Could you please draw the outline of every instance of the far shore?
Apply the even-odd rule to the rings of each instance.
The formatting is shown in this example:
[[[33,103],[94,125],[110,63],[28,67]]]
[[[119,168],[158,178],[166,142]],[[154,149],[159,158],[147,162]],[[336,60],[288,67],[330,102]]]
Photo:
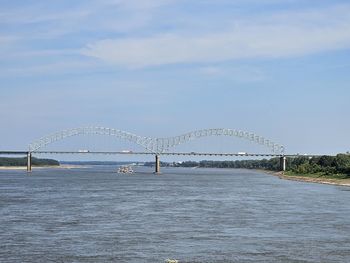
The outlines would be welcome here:
[[[61,164],[63,165],[55,166],[32,166],[32,167],[33,170],[38,169],[55,168],[60,169],[70,169],[83,168],[87,168],[91,166],[87,165],[71,165]],[[25,170],[28,168],[25,166],[0,166],[0,170]]]
[[[278,177],[281,179],[297,181],[314,183],[325,184],[333,185],[346,186],[350,187],[350,178],[348,179],[343,179],[323,178],[316,178],[308,177],[300,175],[301,176],[291,175],[286,175],[282,172],[277,172],[265,170],[257,170],[271,175],[273,175]]]

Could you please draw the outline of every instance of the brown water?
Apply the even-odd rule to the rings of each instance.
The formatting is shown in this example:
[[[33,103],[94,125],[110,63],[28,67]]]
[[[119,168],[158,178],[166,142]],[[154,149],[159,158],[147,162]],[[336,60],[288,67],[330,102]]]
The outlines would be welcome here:
[[[143,167],[136,168],[137,173],[131,176],[114,173],[116,167],[98,167],[70,170],[58,169],[36,170],[29,177],[22,171],[0,171],[0,262],[164,262],[168,258],[177,259],[181,262],[350,262],[350,188],[282,180],[259,172],[240,170],[206,169],[163,169],[163,176],[153,175],[151,170]]]

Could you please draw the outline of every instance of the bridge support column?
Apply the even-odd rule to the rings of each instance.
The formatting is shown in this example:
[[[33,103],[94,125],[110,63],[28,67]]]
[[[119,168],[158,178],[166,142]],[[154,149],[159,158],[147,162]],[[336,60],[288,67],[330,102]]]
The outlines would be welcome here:
[[[280,171],[285,171],[286,169],[286,157],[285,156],[281,156],[280,159]]]
[[[33,153],[29,152],[27,154],[27,172],[31,172],[32,170],[32,154]]]
[[[155,155],[155,174],[160,174],[160,162],[159,155]]]

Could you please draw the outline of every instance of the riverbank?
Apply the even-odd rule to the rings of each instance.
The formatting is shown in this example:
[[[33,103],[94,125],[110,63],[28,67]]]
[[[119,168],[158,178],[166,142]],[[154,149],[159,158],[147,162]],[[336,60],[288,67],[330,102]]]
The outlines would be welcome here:
[[[346,186],[350,187],[350,178],[344,179],[327,178],[317,177],[318,178],[299,175],[289,175],[283,172],[279,172],[263,170],[258,170],[265,173],[279,177],[281,179],[297,181],[314,183],[325,184],[333,185]]]
[[[45,169],[49,168],[62,169],[69,169],[84,168],[88,168],[91,166],[83,165],[68,165],[62,164],[64,165],[54,166],[32,166],[33,171],[34,170],[37,169]],[[28,168],[25,166],[0,166],[0,170],[25,170]]]

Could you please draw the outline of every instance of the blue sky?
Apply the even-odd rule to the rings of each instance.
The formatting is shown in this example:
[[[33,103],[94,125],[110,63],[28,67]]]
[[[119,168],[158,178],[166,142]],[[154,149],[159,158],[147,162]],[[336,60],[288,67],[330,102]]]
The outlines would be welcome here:
[[[330,0],[212,0],[195,1],[187,0],[155,0],[47,1],[11,1],[1,0],[0,11],[0,115],[1,120],[0,147],[6,149],[24,149],[32,141],[43,135],[67,128],[94,125],[122,129],[141,135],[161,137],[178,135],[190,130],[215,127],[232,128],[254,132],[285,145],[289,153],[336,153],[350,150],[349,136],[350,62],[350,1]]]

